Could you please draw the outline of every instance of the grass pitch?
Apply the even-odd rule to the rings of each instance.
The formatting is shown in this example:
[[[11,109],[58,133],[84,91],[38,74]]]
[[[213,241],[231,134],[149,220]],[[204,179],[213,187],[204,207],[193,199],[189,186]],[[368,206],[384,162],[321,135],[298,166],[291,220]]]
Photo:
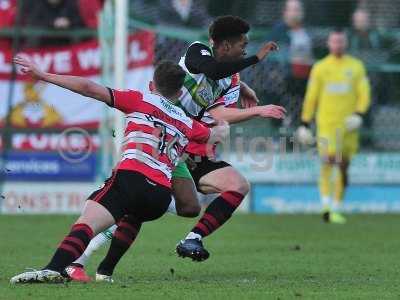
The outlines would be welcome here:
[[[144,225],[137,241],[120,263],[114,274],[115,284],[95,283],[84,284],[74,283],[53,285],[43,284],[10,286],[9,278],[28,267],[39,268],[47,263],[56,246],[67,232],[75,217],[71,216],[0,216],[0,299],[139,299],[317,299],[400,299],[400,215],[355,215],[349,217],[349,223],[343,226],[323,224],[318,216],[295,215],[276,216],[236,215],[226,226],[204,241],[211,254],[210,260],[200,263],[177,258],[174,252],[175,245],[195,221],[171,216]],[[88,266],[89,273],[93,276],[96,266],[107,249],[103,249],[94,255]]]

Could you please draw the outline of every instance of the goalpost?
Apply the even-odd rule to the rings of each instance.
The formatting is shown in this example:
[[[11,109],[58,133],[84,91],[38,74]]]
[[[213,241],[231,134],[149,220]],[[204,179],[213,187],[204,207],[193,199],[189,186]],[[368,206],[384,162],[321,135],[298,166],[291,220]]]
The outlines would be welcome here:
[[[128,29],[128,0],[107,0],[100,16],[99,39],[101,50],[102,72],[102,83],[107,86],[123,89],[125,88],[126,80],[125,81],[127,67],[126,60]],[[99,160],[97,181],[101,182],[109,175],[109,171],[120,158],[120,147],[123,140],[125,123],[124,115],[119,110],[112,110],[105,106],[99,132],[101,143],[99,153]]]
[[[116,5],[115,10],[115,37],[114,60],[114,71],[115,69],[114,78],[115,82],[114,83],[115,88],[124,90],[126,82],[127,58],[126,60],[127,52],[128,22],[128,0],[119,0],[115,1]],[[114,143],[116,151],[114,158],[114,163],[119,160],[120,152],[120,148],[124,137],[125,119],[123,113],[117,110],[114,110],[114,118],[115,134]]]

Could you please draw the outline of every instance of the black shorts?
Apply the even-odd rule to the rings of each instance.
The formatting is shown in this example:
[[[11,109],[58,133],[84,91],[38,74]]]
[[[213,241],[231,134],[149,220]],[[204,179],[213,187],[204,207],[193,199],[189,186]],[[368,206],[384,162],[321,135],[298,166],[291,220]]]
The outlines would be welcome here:
[[[142,174],[138,172],[126,170],[114,170],[112,176],[106,180],[103,186],[98,190],[92,193],[88,199],[95,201],[104,206],[111,214],[117,223],[124,215],[132,215],[137,220],[141,222],[149,221],[159,218],[166,212],[171,201],[171,189],[159,184],[155,183]]]
[[[207,174],[211,172],[222,168],[231,166],[230,164],[224,161],[217,161],[211,160],[206,156],[201,156],[189,155],[190,162],[187,162],[187,165],[192,176],[195,184],[198,191],[201,192],[199,189],[199,182],[200,178]]]

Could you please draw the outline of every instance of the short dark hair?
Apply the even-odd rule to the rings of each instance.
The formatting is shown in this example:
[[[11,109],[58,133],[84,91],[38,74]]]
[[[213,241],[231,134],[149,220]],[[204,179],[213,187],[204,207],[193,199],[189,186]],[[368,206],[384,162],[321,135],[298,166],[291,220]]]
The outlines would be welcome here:
[[[165,97],[171,97],[176,95],[178,91],[182,88],[186,74],[184,70],[180,66],[173,62],[168,60],[163,60],[158,63],[155,69],[153,78],[156,87],[159,92]]]
[[[250,30],[250,26],[248,22],[237,16],[227,15],[225,16],[221,16],[216,18],[211,24],[209,28],[209,36],[215,43],[219,43],[225,40],[231,40],[239,38],[242,34],[246,34]]]

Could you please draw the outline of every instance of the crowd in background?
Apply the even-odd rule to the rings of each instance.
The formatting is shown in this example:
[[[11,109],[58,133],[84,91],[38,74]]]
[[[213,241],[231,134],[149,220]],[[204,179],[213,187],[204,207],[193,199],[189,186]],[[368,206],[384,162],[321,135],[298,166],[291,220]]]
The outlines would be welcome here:
[[[207,0],[135,0],[130,2],[130,8],[132,15],[150,22],[165,24],[172,26],[181,26],[199,28],[206,27],[215,16],[228,13],[245,17],[253,25],[271,29],[267,38],[273,39],[282,44],[288,45],[290,58],[294,63],[303,61],[306,65],[310,65],[314,56],[318,58],[324,55],[319,48],[319,34],[311,34],[309,29],[324,26],[334,27],[338,26],[348,28],[350,47],[351,52],[373,51],[382,52],[381,49],[388,49],[386,56],[390,56],[393,47],[398,47],[395,42],[386,34],[382,34],[384,28],[391,28],[400,27],[400,2],[385,0],[378,1],[368,0],[262,0],[213,1]],[[20,16],[17,20],[17,0],[0,0],[0,29],[12,27],[17,24],[22,27],[55,29],[59,30],[89,28],[98,28],[98,15],[105,0],[27,0],[19,1]],[[27,46],[69,43],[68,39],[50,39],[45,37],[39,40],[30,39],[26,41]],[[300,77],[306,76],[306,69],[296,67],[293,71]],[[385,58],[385,53],[378,53],[372,57],[379,60]],[[0,46],[10,45],[10,40],[2,38]]]
[[[41,28],[61,30],[88,28],[96,29],[98,25],[98,16],[103,4],[103,0],[24,0],[19,2],[19,9],[20,13],[17,18],[17,0],[0,0],[0,29],[12,27],[18,25],[22,27],[35,28]],[[42,45],[58,45],[67,44],[72,41],[68,38],[58,37],[54,38],[44,37],[38,38],[25,38],[23,43],[25,47],[32,47]],[[0,46],[6,47],[11,45],[10,39],[3,39],[0,42]]]

